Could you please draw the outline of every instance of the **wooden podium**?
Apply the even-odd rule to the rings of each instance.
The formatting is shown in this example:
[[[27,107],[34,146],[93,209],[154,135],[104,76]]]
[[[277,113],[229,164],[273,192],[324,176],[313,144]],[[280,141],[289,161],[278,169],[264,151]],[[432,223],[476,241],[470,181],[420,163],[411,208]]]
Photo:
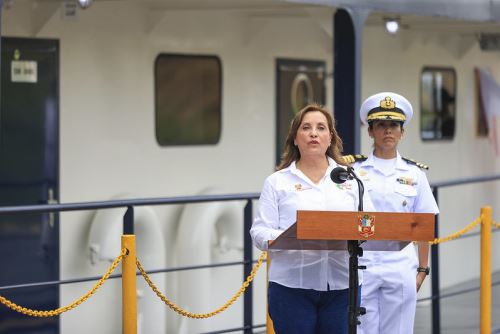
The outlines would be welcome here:
[[[299,211],[297,213],[297,222],[287,229],[276,239],[269,242],[269,249],[308,250],[347,250],[347,240],[353,240],[368,241],[362,245],[364,251],[399,251],[412,241],[429,241],[434,239],[434,233],[435,215],[431,213],[410,213],[335,211]],[[387,241],[397,241],[388,243]]]
[[[358,266],[358,256],[362,256],[363,251],[399,251],[412,241],[429,241],[434,239],[435,231],[435,215],[431,213],[404,213],[352,211],[298,211],[297,212],[297,222],[287,229],[276,239],[269,242],[269,250],[347,250],[350,256],[349,261],[349,296],[348,319],[348,334],[357,334],[358,316],[365,314],[366,310],[362,307],[357,307],[359,281],[358,280],[358,269],[365,269],[366,267]]]

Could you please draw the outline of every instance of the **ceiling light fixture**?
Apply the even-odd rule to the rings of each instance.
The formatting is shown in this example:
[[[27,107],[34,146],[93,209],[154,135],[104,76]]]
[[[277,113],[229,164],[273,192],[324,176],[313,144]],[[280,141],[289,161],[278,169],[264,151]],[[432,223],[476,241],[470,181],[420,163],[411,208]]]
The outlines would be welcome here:
[[[77,0],[79,6],[83,9],[85,9],[89,7],[93,2],[93,0]]]
[[[399,19],[397,18],[386,18],[384,19],[385,23],[385,27],[387,32],[392,35],[396,34],[398,31],[400,26]]]

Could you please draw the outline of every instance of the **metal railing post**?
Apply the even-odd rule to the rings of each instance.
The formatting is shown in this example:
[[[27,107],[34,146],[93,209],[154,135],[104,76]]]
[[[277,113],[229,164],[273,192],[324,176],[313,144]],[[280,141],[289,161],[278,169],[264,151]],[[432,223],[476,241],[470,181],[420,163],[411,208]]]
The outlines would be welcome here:
[[[491,207],[487,206],[481,208],[481,248],[480,285],[480,334],[487,334],[491,333],[491,254],[491,245],[492,211]]]
[[[436,244],[431,247],[431,263],[432,267],[431,274],[431,284],[432,306],[432,334],[440,334],[440,289],[439,266],[439,246],[440,245]],[[435,215],[435,238],[439,238],[439,215]],[[437,204],[438,202],[438,187],[433,187],[433,194]]]
[[[126,235],[130,234],[130,235],[134,234],[134,207],[132,206],[128,206],[123,221],[123,234]]]
[[[268,283],[269,285],[268,276],[270,264],[271,259],[270,258],[269,251],[267,254],[266,262],[267,260],[266,267],[266,334],[275,334],[274,327],[273,323],[268,311],[267,294],[268,296]]]
[[[136,248],[135,235],[122,235],[122,248],[127,249],[127,254],[122,261],[122,326],[123,326],[122,330],[123,334],[137,334],[137,322],[136,287]]]
[[[244,209],[244,227],[243,231],[244,251],[244,259],[243,282],[249,276],[252,270],[253,264],[253,246],[251,237],[249,232],[252,225],[253,209],[252,200],[248,199]],[[244,315],[243,314],[244,321],[244,334],[251,334],[253,325],[253,283],[250,283],[245,292],[243,297],[244,311],[243,309]]]

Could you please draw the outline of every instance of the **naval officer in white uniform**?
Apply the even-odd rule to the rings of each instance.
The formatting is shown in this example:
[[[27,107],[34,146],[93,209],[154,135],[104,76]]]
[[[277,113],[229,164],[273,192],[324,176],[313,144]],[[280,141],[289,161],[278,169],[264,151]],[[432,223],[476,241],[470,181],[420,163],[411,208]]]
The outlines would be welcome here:
[[[395,212],[440,213],[424,171],[427,166],[401,156],[397,147],[413,114],[412,106],[408,100],[402,96],[391,92],[384,92],[371,96],[365,100],[360,109],[361,122],[368,125],[368,134],[373,140],[373,151],[368,157],[359,155],[349,157],[355,161],[353,165],[355,171],[362,180],[376,210],[384,212]],[[413,334],[417,292],[429,272],[428,260],[429,244],[421,241],[418,245],[418,253],[411,243],[399,252],[365,252],[359,263],[366,266],[361,294],[361,306],[366,307],[367,313],[360,318],[361,323],[359,332],[363,334]]]

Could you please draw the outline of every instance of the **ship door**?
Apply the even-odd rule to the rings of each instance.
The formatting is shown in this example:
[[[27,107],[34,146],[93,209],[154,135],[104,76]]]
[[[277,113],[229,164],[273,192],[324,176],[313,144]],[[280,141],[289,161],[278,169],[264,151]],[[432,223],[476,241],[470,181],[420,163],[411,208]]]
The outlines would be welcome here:
[[[59,106],[58,91],[59,43],[55,40],[12,38],[2,38],[1,53],[0,142],[0,206],[31,205],[55,202],[59,198],[58,185],[58,122]],[[20,215],[0,215],[0,286],[5,286],[36,282],[59,280],[59,234],[57,214],[22,214]],[[58,317],[44,318],[37,318],[25,316],[0,305],[0,333],[57,333],[59,328]],[[18,304],[33,309],[44,310],[57,309],[59,302],[58,285],[51,286],[0,290],[0,294]]]
[[[276,64],[277,80],[277,106],[276,131],[277,135],[276,144],[276,164],[279,163],[290,124],[296,112],[309,103],[317,103],[324,105],[326,100],[325,95],[326,65],[325,61],[278,59]]]

